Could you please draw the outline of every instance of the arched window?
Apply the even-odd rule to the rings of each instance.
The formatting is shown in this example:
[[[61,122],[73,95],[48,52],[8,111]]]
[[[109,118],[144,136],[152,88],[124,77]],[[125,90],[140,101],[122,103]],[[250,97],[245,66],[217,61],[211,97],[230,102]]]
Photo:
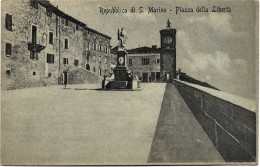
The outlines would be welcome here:
[[[88,64],[86,64],[86,70],[90,71],[90,65]]]

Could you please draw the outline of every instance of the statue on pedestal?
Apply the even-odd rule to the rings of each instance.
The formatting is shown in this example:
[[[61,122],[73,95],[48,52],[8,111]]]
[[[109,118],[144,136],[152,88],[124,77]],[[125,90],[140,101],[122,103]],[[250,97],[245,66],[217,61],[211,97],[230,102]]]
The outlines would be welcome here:
[[[118,31],[118,41],[119,39],[118,46],[118,50],[125,50],[125,45],[127,37],[127,35],[124,29],[125,28],[122,28],[120,33],[119,28]]]
[[[137,90],[141,90],[140,85],[140,80],[136,79],[134,79],[133,74],[129,69],[127,66],[126,58],[127,54],[125,47],[127,36],[126,32],[125,31],[123,27],[121,30],[121,33],[119,29],[118,30],[118,44],[117,61],[117,65],[113,71],[114,77],[113,79],[109,78],[109,80],[104,77],[104,79],[102,83],[102,88],[105,89],[113,89],[117,90],[120,89]]]

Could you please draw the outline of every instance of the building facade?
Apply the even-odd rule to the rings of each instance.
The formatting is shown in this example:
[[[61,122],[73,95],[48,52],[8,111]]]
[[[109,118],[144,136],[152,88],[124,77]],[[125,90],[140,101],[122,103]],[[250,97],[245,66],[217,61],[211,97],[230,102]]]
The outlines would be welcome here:
[[[2,21],[1,58],[2,62],[1,66],[2,86],[3,89],[10,89],[58,84],[63,84],[65,80],[68,84],[91,82],[96,82],[101,80],[103,75],[110,71],[110,43],[111,37],[90,28],[85,24],[63,12],[45,0],[30,0],[12,1],[2,1]]]
[[[127,59],[127,63],[128,67],[133,73],[133,75],[135,75],[143,82],[151,82],[160,81],[160,53],[156,46],[151,47],[153,48],[145,47],[129,50],[128,52]]]
[[[160,30],[161,40],[161,48],[157,48],[156,44],[151,47],[144,47],[132,49],[128,51],[127,61],[129,69],[133,72],[133,75],[137,75],[143,83],[144,82],[164,81],[168,81],[172,78],[176,78],[176,30],[171,28],[169,20],[168,20],[166,29]]]

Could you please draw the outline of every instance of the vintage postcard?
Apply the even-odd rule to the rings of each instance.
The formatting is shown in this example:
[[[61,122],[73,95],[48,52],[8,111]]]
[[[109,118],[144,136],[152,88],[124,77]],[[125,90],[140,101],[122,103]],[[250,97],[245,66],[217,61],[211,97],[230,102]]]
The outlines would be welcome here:
[[[258,163],[257,135],[258,116],[259,22],[259,1],[230,0],[105,0],[1,0],[1,165],[8,165],[211,165],[254,165]]]

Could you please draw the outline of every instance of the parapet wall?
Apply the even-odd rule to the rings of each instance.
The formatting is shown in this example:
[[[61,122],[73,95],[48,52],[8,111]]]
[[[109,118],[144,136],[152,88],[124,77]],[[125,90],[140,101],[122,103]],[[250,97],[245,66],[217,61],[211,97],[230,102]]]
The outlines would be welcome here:
[[[256,161],[256,113],[240,106],[212,95],[208,93],[183,82],[177,80],[173,80],[173,83],[194,115],[217,149],[225,161],[230,162],[251,162]]]

